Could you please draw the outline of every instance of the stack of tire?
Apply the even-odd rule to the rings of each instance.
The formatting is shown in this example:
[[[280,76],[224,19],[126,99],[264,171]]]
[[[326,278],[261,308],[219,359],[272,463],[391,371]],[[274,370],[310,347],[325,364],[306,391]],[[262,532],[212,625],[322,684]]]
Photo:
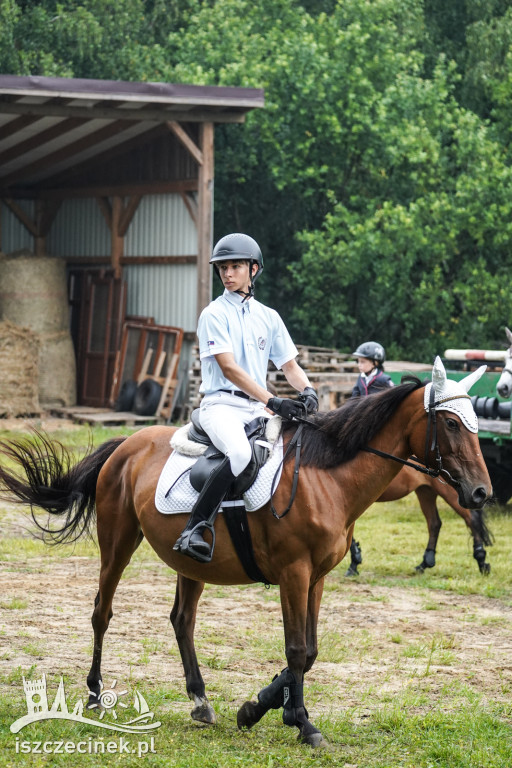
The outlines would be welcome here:
[[[162,390],[162,384],[151,378],[147,378],[138,385],[136,381],[132,380],[128,380],[124,381],[120,389],[115,405],[116,412],[132,412],[141,416],[151,416],[155,414],[160,401]]]
[[[501,402],[497,397],[483,397],[473,396],[471,398],[471,402],[476,413],[480,418],[497,419],[505,419],[510,420],[511,414],[511,409],[512,401]]]

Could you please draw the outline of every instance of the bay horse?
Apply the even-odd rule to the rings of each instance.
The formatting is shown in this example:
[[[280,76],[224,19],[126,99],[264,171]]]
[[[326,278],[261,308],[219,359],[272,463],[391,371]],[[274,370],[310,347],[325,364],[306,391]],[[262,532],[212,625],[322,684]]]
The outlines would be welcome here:
[[[303,426],[301,460],[295,499],[289,513],[278,520],[270,511],[270,503],[248,516],[256,563],[270,583],[279,585],[287,667],[259,692],[257,700],[244,702],[236,715],[239,728],[252,728],[269,709],[283,708],[283,723],[297,727],[299,740],[315,748],[326,744],[320,731],[310,722],[304,702],[303,679],[317,657],[317,623],[325,576],[342,560],[349,548],[356,519],[383,493],[402,465],[413,455],[456,487],[461,504],[480,509],[493,491],[477,438],[467,417],[470,404],[467,391],[478,377],[476,371],[459,383],[448,381],[440,357],[435,360],[432,386],[413,378],[372,398],[372,404],[356,398],[334,411],[316,414]],[[101,554],[99,586],[92,617],[94,640],[92,664],[86,681],[95,703],[101,691],[101,660],[103,639],[112,615],[112,600],[122,574],[144,536],[161,559],[178,574],[174,605],[170,615],[182,659],[188,696],[194,703],[192,718],[205,723],[215,723],[215,713],[207,698],[196,655],[193,638],[198,601],[206,582],[220,585],[251,584],[235,552],[222,515],[215,520],[216,544],[212,562],[202,564],[173,550],[173,545],[184,526],[185,516],[159,514],[154,503],[156,484],[170,453],[169,440],[175,430],[167,426],[151,426],[129,436],[110,439],[75,464],[63,446],[45,437],[0,442],[0,453],[24,470],[23,474],[0,465],[2,497],[31,505],[33,519],[37,522],[33,507],[40,507],[50,513],[49,522],[38,526],[55,542],[73,541],[90,530],[96,512],[97,536]],[[275,510],[283,510],[289,500],[295,461],[287,461],[273,499]],[[290,442],[298,424],[289,423],[284,426],[284,444]],[[458,402],[460,416],[448,409]],[[57,517],[59,528],[50,524]]]
[[[504,364],[501,375],[496,386],[497,393],[503,398],[508,399],[512,397],[512,332],[506,327],[505,329],[509,346],[507,350]]]
[[[437,505],[437,498],[441,497],[464,521],[473,539],[473,556],[477,562],[481,574],[488,575],[492,568],[486,560],[487,553],[485,547],[492,545],[493,538],[485,520],[485,511],[481,509],[466,509],[459,504],[457,491],[441,479],[418,472],[412,467],[404,466],[376,502],[390,502],[399,500],[414,492],[417,497],[428,527],[428,539],[422,561],[415,569],[417,573],[423,573],[428,568],[434,567],[437,544],[442,525]],[[351,561],[346,576],[358,575],[358,566],[361,561],[361,548],[357,542],[358,556],[351,550]]]

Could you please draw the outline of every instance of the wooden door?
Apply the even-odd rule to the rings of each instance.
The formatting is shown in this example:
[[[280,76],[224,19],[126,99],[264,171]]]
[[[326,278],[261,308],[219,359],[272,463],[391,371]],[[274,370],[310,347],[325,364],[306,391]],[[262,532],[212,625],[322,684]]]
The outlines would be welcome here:
[[[116,353],[120,345],[121,335],[126,309],[126,283],[109,272],[86,272],[83,279],[80,330],[80,337],[78,347],[78,401],[80,405],[104,407],[108,405],[115,364]]]

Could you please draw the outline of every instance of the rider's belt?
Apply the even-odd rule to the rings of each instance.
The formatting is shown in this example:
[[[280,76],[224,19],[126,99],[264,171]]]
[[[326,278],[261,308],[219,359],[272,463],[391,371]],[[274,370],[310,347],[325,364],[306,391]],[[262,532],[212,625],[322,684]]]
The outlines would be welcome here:
[[[249,395],[242,391],[236,390],[220,389],[219,391],[227,393],[249,400],[251,399]]]

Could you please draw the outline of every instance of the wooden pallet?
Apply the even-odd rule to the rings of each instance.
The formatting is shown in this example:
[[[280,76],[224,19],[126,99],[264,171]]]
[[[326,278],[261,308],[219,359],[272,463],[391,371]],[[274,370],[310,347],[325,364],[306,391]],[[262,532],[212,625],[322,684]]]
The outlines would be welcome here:
[[[65,417],[78,423],[85,424],[109,426],[123,425],[126,426],[142,426],[148,424],[152,424],[156,422],[156,416],[140,416],[131,412],[118,412],[113,410],[83,406],[73,406],[69,407],[57,407],[51,408],[51,413],[56,416],[61,417]]]

